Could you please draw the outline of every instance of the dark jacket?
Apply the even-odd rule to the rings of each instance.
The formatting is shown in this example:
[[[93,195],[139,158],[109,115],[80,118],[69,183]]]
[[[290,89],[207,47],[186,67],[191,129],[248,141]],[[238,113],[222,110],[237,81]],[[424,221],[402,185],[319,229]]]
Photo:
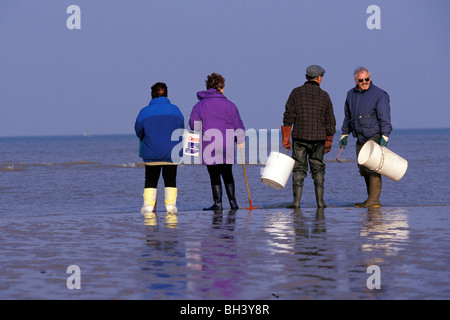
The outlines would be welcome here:
[[[294,125],[292,133],[292,139],[297,139],[313,141],[326,140],[326,136],[333,136],[337,130],[335,129],[336,123],[332,103],[330,98],[327,92],[321,89],[319,83],[312,81],[307,81],[301,86],[293,89],[286,103],[285,111],[283,119],[284,126],[289,126]]]
[[[342,127],[342,134],[347,134],[351,133],[357,138],[359,143],[363,144],[372,137],[378,135],[384,135],[388,137],[392,130],[390,111],[390,102],[389,95],[383,90],[371,83],[369,89],[360,92],[357,86],[348,91],[345,103],[345,116]]]
[[[180,141],[172,141],[172,133],[178,129],[184,129],[184,118],[181,112],[177,106],[170,103],[170,100],[166,97],[159,97],[151,100],[148,106],[143,108],[138,115],[135,124],[135,133],[142,142],[141,156],[145,162],[174,162],[172,159],[172,150]]]

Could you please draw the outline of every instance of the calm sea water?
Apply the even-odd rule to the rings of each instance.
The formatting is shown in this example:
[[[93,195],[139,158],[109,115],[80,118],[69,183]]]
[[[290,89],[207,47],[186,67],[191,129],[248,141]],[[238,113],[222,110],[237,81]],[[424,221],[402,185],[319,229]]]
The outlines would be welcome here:
[[[211,205],[211,193],[206,168],[200,165],[180,165],[178,172],[178,216],[166,215],[161,205],[156,217],[143,217],[140,213],[144,180],[144,168],[138,156],[138,140],[133,135],[77,137],[0,138],[0,299],[265,299],[450,299],[449,271],[450,253],[449,149],[450,129],[440,130],[396,130],[391,137],[388,148],[409,161],[406,175],[397,183],[384,177],[381,209],[353,208],[354,203],[366,199],[365,185],[357,170],[353,138],[341,155],[342,163],[337,163],[338,141],[334,141],[333,150],[326,157],[325,210],[316,210],[312,178],[306,177],[301,209],[296,211],[285,208],[292,200],[291,179],[284,190],[273,190],[259,181],[263,164],[246,164],[246,170],[252,202],[259,209],[245,210],[249,203],[242,164],[233,166],[239,206],[244,207],[236,211],[204,212],[201,208]],[[81,270],[81,290],[67,289],[67,268],[76,264]],[[381,268],[381,289],[367,288],[368,267],[373,265]],[[159,192],[158,203],[164,203],[163,192]]]
[[[139,212],[142,201],[144,178],[144,168],[138,154],[138,139],[130,134],[121,136],[0,138],[0,217],[11,216],[29,216],[59,214],[84,214],[130,212]],[[387,148],[408,160],[408,171],[398,183],[385,178],[381,200],[385,206],[424,206],[449,204],[450,180],[449,154],[450,130],[396,130],[392,136]],[[344,207],[365,199],[365,188],[363,180],[358,173],[354,148],[354,139],[349,139],[350,143],[341,154],[342,163],[334,162],[338,152],[338,141],[334,141],[333,150],[325,156],[327,162],[325,198],[327,205],[333,207]],[[178,207],[180,211],[198,210],[212,204],[207,169],[200,165],[180,165],[178,172]],[[250,193],[253,204],[261,208],[283,208],[291,201],[291,179],[282,191],[272,189],[260,182],[261,171],[265,166],[247,164],[245,168],[247,173]],[[233,168],[239,205],[246,207],[249,203],[242,165],[236,164]],[[302,201],[302,207],[315,207],[315,201],[312,180],[309,175],[305,180],[305,189]],[[158,196],[163,204],[163,191]],[[162,177],[159,185],[163,188]]]

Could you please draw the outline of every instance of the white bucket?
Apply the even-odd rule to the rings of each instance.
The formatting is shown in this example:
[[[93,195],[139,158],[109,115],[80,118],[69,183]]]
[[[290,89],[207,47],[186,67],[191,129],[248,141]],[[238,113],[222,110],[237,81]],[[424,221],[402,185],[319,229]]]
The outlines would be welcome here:
[[[395,181],[400,180],[406,172],[408,166],[408,162],[403,158],[399,156],[385,147],[383,147],[371,140],[368,140],[361,149],[358,158],[358,164],[362,165],[372,171],[374,171]]]
[[[295,162],[295,160],[289,156],[278,152],[271,152],[269,156],[268,160],[262,174],[261,181],[265,184],[272,188],[280,190],[284,188],[289,177],[293,169]]]
[[[198,157],[197,156],[199,155],[200,141],[200,134],[196,133],[192,133],[186,130],[184,134],[183,141],[183,150],[185,155]]]

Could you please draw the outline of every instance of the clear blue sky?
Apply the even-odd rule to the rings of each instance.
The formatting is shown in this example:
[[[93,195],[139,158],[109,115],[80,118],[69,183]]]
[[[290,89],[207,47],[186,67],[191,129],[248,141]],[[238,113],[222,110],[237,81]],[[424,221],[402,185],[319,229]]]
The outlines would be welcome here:
[[[0,136],[59,135],[82,134],[86,128],[90,134],[132,133],[137,112],[150,101],[149,87],[155,82],[162,81],[168,84],[170,101],[178,105],[187,119],[196,100],[196,92],[204,89],[205,76],[216,71],[226,78],[225,95],[237,105],[247,128],[280,128],[285,103],[291,90],[304,83],[305,68],[311,64],[319,64],[327,70],[321,87],[329,93],[333,102],[339,131],[343,118],[343,108],[346,92],[354,85],[352,73],[358,65],[366,66],[372,73],[374,83],[388,92],[391,98],[393,128],[425,128],[450,127],[449,96],[450,71],[449,48],[450,23],[448,19],[450,0],[347,0],[343,1],[327,0],[316,1],[304,0],[229,0],[225,1],[203,0],[154,1],[148,0],[19,0],[1,0],[0,8]],[[78,5],[81,11],[81,29],[68,30],[66,22],[71,15],[65,12],[70,5]],[[371,14],[365,12],[371,4],[380,7],[381,29],[369,29],[365,24]]]

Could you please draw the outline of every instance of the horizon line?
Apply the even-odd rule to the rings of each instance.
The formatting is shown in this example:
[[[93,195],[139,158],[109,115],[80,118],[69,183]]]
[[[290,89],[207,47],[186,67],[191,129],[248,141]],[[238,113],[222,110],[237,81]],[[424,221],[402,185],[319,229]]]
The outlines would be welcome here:
[[[135,132],[123,133],[104,133],[92,134],[86,135],[84,131],[82,133],[76,134],[71,133],[65,134],[47,134],[25,135],[0,135],[0,139],[3,138],[36,138],[43,137],[41,138],[50,137],[81,137],[90,138],[96,136],[118,136],[135,135]],[[427,130],[425,131],[434,130],[450,130],[450,127],[438,127],[434,128],[426,127],[421,128],[402,128],[394,129],[393,132],[397,131],[418,130]],[[249,128],[245,130],[247,131],[249,129],[261,130],[262,129],[271,130],[275,128]],[[342,130],[336,130],[336,135]]]

